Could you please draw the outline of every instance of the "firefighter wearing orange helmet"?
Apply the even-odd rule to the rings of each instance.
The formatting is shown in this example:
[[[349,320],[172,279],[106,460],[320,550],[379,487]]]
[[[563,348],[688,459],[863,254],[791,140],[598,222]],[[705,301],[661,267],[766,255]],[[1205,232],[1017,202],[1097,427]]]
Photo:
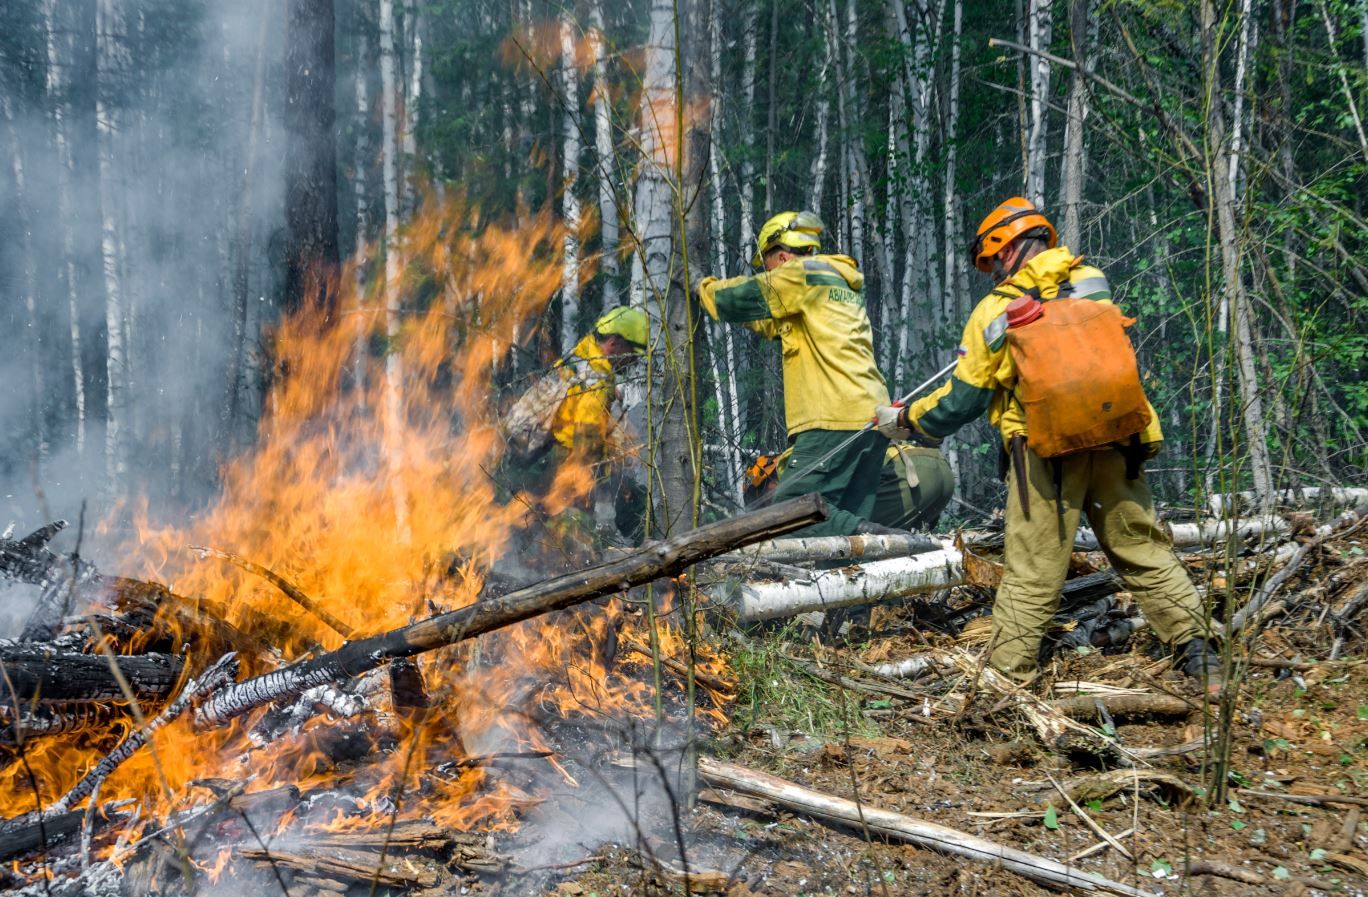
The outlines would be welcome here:
[[[1163,437],[1157,416],[1145,398],[1123,317],[1113,303],[1105,274],[1059,245],[1052,223],[1028,200],[1015,196],[994,209],[979,226],[969,252],[976,268],[991,275],[996,285],[977,305],[963,331],[957,366],[943,387],[905,407],[883,405],[876,412],[879,429],[891,438],[913,438],[934,444],[985,412],[1002,437],[1007,481],[1005,568],[994,606],[990,663],[1022,683],[1036,677],[1041,639],[1058,605],[1079,521],[1085,513],[1101,545],[1161,639],[1174,648],[1182,671],[1219,689],[1219,658],[1211,648],[1211,620],[1157,520],[1141,464],[1158,449]]]

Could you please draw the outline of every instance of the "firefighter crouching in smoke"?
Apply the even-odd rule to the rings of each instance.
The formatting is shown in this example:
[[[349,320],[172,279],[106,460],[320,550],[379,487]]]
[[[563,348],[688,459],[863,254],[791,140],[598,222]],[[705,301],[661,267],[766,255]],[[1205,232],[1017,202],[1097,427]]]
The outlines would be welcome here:
[[[1162,640],[1173,648],[1182,671],[1219,691],[1220,660],[1211,648],[1211,621],[1156,518],[1142,466],[1163,441],[1159,421],[1144,394],[1126,327],[1130,323],[1111,302],[1105,274],[1058,245],[1053,225],[1026,199],[1010,198],[981,223],[970,251],[974,264],[998,283],[972,312],[963,334],[958,365],[943,387],[905,407],[884,405],[876,411],[880,430],[887,436],[937,441],[986,411],[1001,435],[1008,459],[1005,567],[994,605],[990,663],[1021,683],[1035,678],[1042,636],[1059,603],[1077,527],[1085,512],[1102,548]]]
[[[954,492],[953,472],[939,449],[894,441],[889,445],[881,471],[871,518],[873,522],[893,529],[925,531],[933,527]],[[790,462],[792,450],[780,454],[761,454],[747,471],[743,488],[743,497],[748,508],[777,489],[779,477]]]
[[[818,254],[823,225],[814,213],[789,211],[771,217],[760,230],[753,265],[760,273],[723,280],[705,276],[697,286],[701,307],[716,320],[741,324],[782,345],[785,411],[792,457],[779,483],[775,501],[819,491],[832,506],[829,520],[800,531],[807,536],[888,532],[888,528],[871,521],[887,439],[873,428],[817,465],[822,458],[870,422],[876,405],[889,403],[888,389],[875,363],[871,326],[864,306],[863,277],[855,260],[847,256]]]
[[[545,498],[554,483],[557,471],[567,460],[593,468],[596,484],[592,496],[595,525],[600,535],[614,540],[617,529],[631,534],[638,523],[640,496],[623,474],[624,461],[635,449],[635,437],[619,413],[618,375],[637,362],[646,350],[650,325],[644,312],[639,308],[615,307],[599,317],[592,332],[582,338],[570,353],[557,361],[550,372],[525,392],[504,415],[501,428],[507,446],[500,478],[510,490],[525,492],[537,499]]]

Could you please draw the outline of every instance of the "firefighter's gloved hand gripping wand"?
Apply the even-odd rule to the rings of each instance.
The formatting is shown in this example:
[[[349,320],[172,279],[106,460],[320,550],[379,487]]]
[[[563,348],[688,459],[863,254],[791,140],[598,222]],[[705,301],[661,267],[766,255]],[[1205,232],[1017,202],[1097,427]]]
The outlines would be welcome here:
[[[791,475],[798,477],[805,476],[821,467],[824,463],[846,448],[860,437],[874,429],[877,423],[876,419],[866,424],[806,468]],[[909,391],[894,402],[895,406],[904,405],[920,392],[935,384],[954,369],[958,362],[958,357],[926,380]],[[772,493],[755,506],[766,505],[775,493]]]

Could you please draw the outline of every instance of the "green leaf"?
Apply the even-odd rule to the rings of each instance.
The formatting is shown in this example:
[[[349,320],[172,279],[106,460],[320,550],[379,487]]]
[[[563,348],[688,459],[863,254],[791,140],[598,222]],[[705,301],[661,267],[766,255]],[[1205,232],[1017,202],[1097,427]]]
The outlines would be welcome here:
[[[1356,711],[1357,719],[1361,721],[1368,721],[1368,705],[1359,705]]]
[[[1047,806],[1044,816],[1043,823],[1046,828],[1050,830],[1058,830],[1059,826],[1058,819],[1058,812],[1054,806],[1051,804]]]
[[[867,707],[870,709],[877,709],[879,710],[892,708],[892,704],[890,700],[883,699],[881,700],[872,700],[867,703]]]
[[[1104,809],[1104,805],[1101,799],[1094,798],[1087,801],[1086,806],[1095,813],[1100,812]]]
[[[1231,798],[1228,802],[1228,806],[1232,813],[1244,813],[1245,811],[1243,807],[1236,798]]]
[[[1276,866],[1272,873],[1274,877],[1280,881],[1285,881],[1289,880],[1291,876],[1289,871],[1284,866]]]
[[[1173,873],[1173,866],[1166,860],[1161,858],[1157,858],[1152,862],[1151,870],[1155,878],[1162,878],[1167,877]]]
[[[1231,820],[1230,824],[1232,829],[1237,832],[1242,831],[1246,827],[1246,823],[1237,819],[1235,820]]]
[[[1326,853],[1325,849],[1320,848],[1315,848],[1310,853],[1310,859],[1314,861],[1324,860]]]

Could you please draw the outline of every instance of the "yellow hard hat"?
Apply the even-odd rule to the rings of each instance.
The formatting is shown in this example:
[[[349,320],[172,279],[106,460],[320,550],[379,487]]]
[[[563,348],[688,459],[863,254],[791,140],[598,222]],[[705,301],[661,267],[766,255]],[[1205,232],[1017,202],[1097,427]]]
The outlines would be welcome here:
[[[595,324],[595,334],[602,336],[616,335],[629,342],[639,354],[645,351],[649,338],[649,323],[646,314],[639,308],[627,306],[618,306],[604,313]]]
[[[819,235],[825,229],[822,221],[815,213],[807,211],[787,211],[775,215],[764,223],[757,237],[757,251],[752,261],[753,266],[757,268],[763,267],[763,256],[769,251],[780,246],[797,250],[820,249]]]
[[[1013,197],[1000,204],[980,223],[970,249],[971,260],[979,270],[988,273],[992,271],[992,259],[1016,238],[1038,229],[1044,229],[1047,233],[1047,243],[1050,248],[1055,247],[1057,240],[1055,229],[1048,219],[1028,200],[1022,197]]]

